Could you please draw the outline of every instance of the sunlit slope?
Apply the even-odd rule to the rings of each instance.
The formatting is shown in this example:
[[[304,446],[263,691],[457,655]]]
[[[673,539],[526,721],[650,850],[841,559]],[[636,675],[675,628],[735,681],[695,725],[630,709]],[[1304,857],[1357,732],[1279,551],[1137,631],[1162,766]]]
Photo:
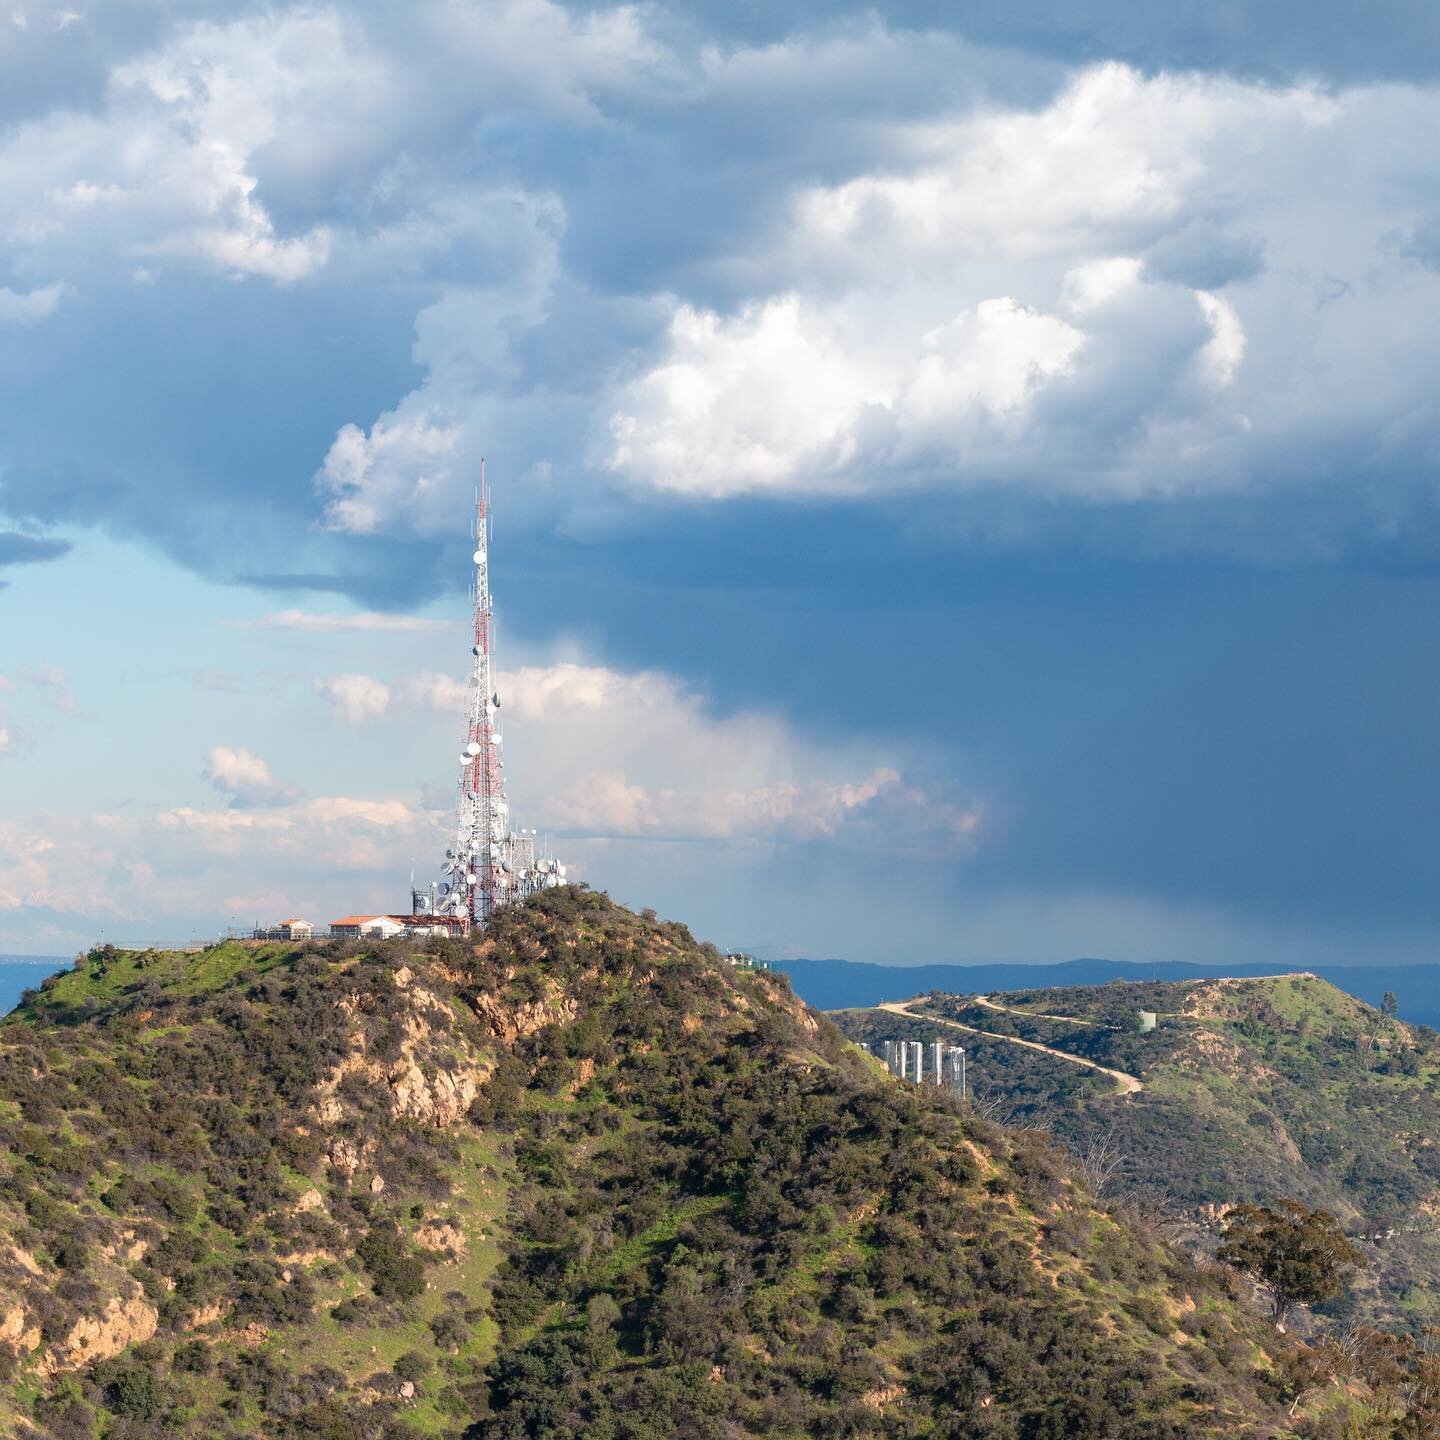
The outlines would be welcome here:
[[[1114,1153],[1113,1187],[1137,1186],[1198,1216],[1235,1201],[1269,1201],[1286,1194],[1336,1211],[1354,1235],[1369,1237],[1372,1265],[1357,1289],[1359,1309],[1380,1318],[1410,1320],[1440,1315],[1440,1247],[1432,1237],[1440,1204],[1440,1038],[1384,1014],[1311,974],[1278,977],[1020,991],[983,997],[928,996],[918,1011],[985,1029],[992,1037],[974,1071],[980,1088],[1016,1098],[1018,1119],[1042,1122],[1080,1153],[1103,1137]],[[1145,1091],[1124,1099],[1053,1062],[1039,1077],[1032,1059],[1002,1037],[1024,1038],[1131,1073],[1143,1081]],[[1141,1010],[1158,1014],[1157,1029],[1144,1034],[1138,1025]],[[878,1034],[884,1024],[873,1018],[846,1027]]]
[[[857,1435],[1166,1437],[1287,1434],[1266,1328],[1236,1303],[1223,1276],[1198,1272],[1147,1234],[1096,1210],[1043,1140],[966,1119],[952,1101],[899,1084],[792,997],[782,977],[731,967],[681,927],[642,919],[587,891],[562,891],[502,916],[482,944],[219,947],[195,956],[95,952],[0,1026],[0,1339],[5,1433],[232,1436],[760,1436]]]

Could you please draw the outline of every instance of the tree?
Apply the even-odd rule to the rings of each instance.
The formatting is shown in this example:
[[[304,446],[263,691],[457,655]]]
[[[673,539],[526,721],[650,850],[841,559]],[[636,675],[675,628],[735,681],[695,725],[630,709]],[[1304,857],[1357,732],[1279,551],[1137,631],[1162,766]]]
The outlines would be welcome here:
[[[1398,1000],[1394,992],[1386,991],[1382,997],[1381,1012],[1385,1018],[1393,1020],[1398,1017]]]
[[[1275,1208],[1247,1205],[1236,1206],[1227,1213],[1217,1258],[1252,1276],[1269,1295],[1272,1321],[1279,1327],[1295,1305],[1314,1305],[1339,1295],[1350,1273],[1364,1261],[1363,1253],[1347,1240],[1336,1217],[1327,1211],[1309,1208],[1294,1200],[1282,1199]]]

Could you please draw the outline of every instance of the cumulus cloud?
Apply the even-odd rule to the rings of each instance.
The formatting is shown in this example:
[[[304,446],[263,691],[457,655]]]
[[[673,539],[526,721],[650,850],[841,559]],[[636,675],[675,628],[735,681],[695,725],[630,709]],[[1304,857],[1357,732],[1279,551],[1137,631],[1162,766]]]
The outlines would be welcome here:
[[[63,297],[66,286],[53,284],[24,292],[18,292],[7,287],[0,287],[0,324],[30,325],[46,318],[54,312]]]
[[[470,196],[396,204],[396,185],[406,178],[417,198],[429,188],[412,161],[490,119],[527,107],[582,125],[597,120],[596,96],[635,89],[666,62],[665,51],[648,37],[639,9],[625,5],[575,16],[551,0],[503,0],[467,13],[442,2],[413,6],[403,23],[329,6],[281,8],[178,24],[155,46],[116,59],[91,103],[56,110],[12,126],[0,148],[0,213],[17,254],[43,255],[78,276],[117,266],[147,281],[176,259],[237,278],[256,277],[284,286],[311,280],[335,262],[352,277],[357,264],[414,270],[422,248],[444,243],[445,217],[476,208]],[[53,307],[61,292],[53,285],[24,296],[0,290],[0,319],[13,304],[30,319]]]
[[[12,821],[0,822],[0,888],[0,910],[14,911],[25,905],[53,903],[62,898],[53,889],[49,862],[56,847],[54,839],[34,826]]]
[[[1426,502],[1420,474],[1439,437],[1423,385],[1440,340],[1406,320],[1435,306],[1436,162],[1426,145],[1440,101],[1435,85],[1263,83],[1208,71],[1067,63],[859,19],[835,28],[787,12],[744,41],[715,12],[681,28],[653,10],[509,0],[467,10],[427,0],[405,13],[318,6],[167,21],[93,52],[83,102],[61,104],[42,86],[0,141],[0,254],[11,274],[0,311],[34,319],[70,285],[91,304],[149,286],[162,313],[180,266],[205,272],[208,305],[225,305],[214,279],[259,281],[308,298],[286,345],[299,374],[326,364],[317,335],[353,335],[360,307],[386,316],[377,356],[413,330],[418,383],[405,394],[398,354],[384,377],[344,382],[367,397],[303,454],[292,445],[245,525],[299,530],[295,571],[360,595],[421,572],[426,546],[399,555],[382,542],[448,533],[485,453],[526,497],[516,508],[582,532],[589,518],[672,497],[831,497],[925,491],[1029,497],[1154,503],[1373,477],[1354,505],[1396,513]],[[104,461],[134,479],[89,506],[186,549],[185,507],[232,506],[238,478],[219,460],[208,495],[178,442],[170,504],[145,504],[159,469],[149,452]],[[93,454],[53,455],[57,424],[37,424],[27,464],[8,458],[6,503],[23,515],[54,517],[66,508],[45,467],[96,468]]]
[[[0,149],[0,175],[6,200],[0,208],[17,251],[44,252],[77,275],[91,273],[98,262],[153,266],[177,256],[237,277],[254,276],[285,284],[305,279],[326,264],[330,234],[322,223],[283,235],[257,194],[256,156],[329,106],[338,117],[355,114],[356,91],[384,82],[381,72],[351,45],[334,15],[312,12],[191,26],[148,54],[119,63],[110,73],[102,109],[72,111],[15,126]]]
[[[950,853],[966,853],[979,837],[982,807],[955,803],[903,777],[904,760],[873,744],[841,744],[802,734],[781,717],[754,710],[717,714],[701,695],[673,676],[651,671],[631,672],[568,661],[520,668],[501,677],[501,716],[516,720],[507,735],[518,775],[524,776],[524,809],[530,823],[578,835],[781,842],[833,838],[853,831],[855,843],[867,843],[877,828],[908,823],[918,843],[940,844]],[[448,709],[456,693],[429,677],[427,693]]]
[[[399,692],[407,703],[450,715],[461,715],[465,713],[469,696],[468,682],[443,672],[421,672],[405,677],[400,683]]]
[[[390,690],[386,684],[372,677],[361,674],[341,674],[317,679],[313,682],[314,691],[328,702],[341,719],[350,724],[358,724],[383,716],[390,704]]]
[[[512,339],[545,316],[558,270],[564,209],[552,198],[514,192],[493,197],[494,204],[478,206],[466,238],[472,246],[492,249],[505,275],[504,285],[456,285],[417,316],[413,359],[426,370],[425,382],[365,428],[353,422],[340,427],[315,477],[315,486],[326,501],[326,523],[334,531],[362,535],[401,529],[428,534],[452,531],[459,506],[478,476],[483,440],[514,379]]]
[[[76,925],[81,942],[93,942],[95,924],[127,924],[135,941],[174,940],[156,927],[177,922],[221,925],[232,911],[239,922],[273,921],[283,914],[307,914],[321,925],[352,909],[393,909],[406,903],[403,876],[413,856],[438,854],[444,832],[435,815],[398,800],[334,796],[284,801],[257,808],[201,809],[183,806],[136,815],[45,816],[0,822],[0,911],[58,911]],[[83,867],[87,883],[77,892],[72,877]]]
[[[850,827],[898,823],[958,854],[969,851],[981,832],[983,806],[956,802],[904,777],[901,759],[874,745],[841,745],[802,735],[781,717],[754,710],[717,714],[703,696],[672,675],[564,661],[516,668],[499,676],[501,734],[523,784],[524,823],[575,835],[779,842],[833,838]],[[332,700],[350,722],[378,721],[404,705],[460,720],[467,710],[468,682],[443,672],[425,671],[388,683],[366,676],[331,677]]]
[[[987,108],[898,128],[884,168],[796,192],[785,229],[752,259],[748,274],[772,273],[778,287],[729,311],[674,298],[661,354],[617,391],[598,458],[620,479],[643,489],[700,496],[865,494],[918,488],[1155,501],[1339,478],[1397,417],[1415,455],[1440,439],[1440,420],[1416,387],[1440,354],[1437,336],[1400,318],[1440,300],[1436,278],[1398,252],[1440,177],[1410,142],[1396,155],[1378,137],[1416,134],[1440,108],[1440,93],[1370,88],[1332,94],[1194,75],[1145,76],[1121,64],[1094,66],[1039,108]]]
[[[283,785],[272,776],[269,766],[262,758],[243,748],[216,746],[207,751],[203,777],[234,806],[242,809],[273,806],[285,803],[293,799],[296,793],[293,788]]]

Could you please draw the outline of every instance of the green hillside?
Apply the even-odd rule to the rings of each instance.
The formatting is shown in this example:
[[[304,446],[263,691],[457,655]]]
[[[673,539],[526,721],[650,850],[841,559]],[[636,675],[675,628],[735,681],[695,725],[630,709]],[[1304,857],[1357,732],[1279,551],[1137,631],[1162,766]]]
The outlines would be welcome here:
[[[1229,1271],[1195,1267],[1138,1224],[1098,1209],[1043,1139],[978,1121],[951,1098],[901,1084],[794,999],[781,976],[730,966],[681,927],[639,918],[595,894],[564,889],[499,917],[483,944],[218,947],[197,956],[96,950],[0,1026],[0,1427],[6,1435],[72,1437],[549,1437],[928,1436],[998,1440],[1143,1440],[1335,1435],[1364,1409],[1360,1387],[1296,1390],[1297,1351],[1254,1314]]]
[[[1042,1124],[1077,1155],[1103,1150],[1110,1193],[1137,1191],[1196,1220],[1213,1221],[1217,1208],[1240,1201],[1266,1203],[1287,1195],[1333,1211],[1366,1246],[1372,1263],[1350,1297],[1331,1309],[1415,1328],[1440,1321],[1440,1036],[1376,1011],[1313,975],[1135,984],[1013,992],[984,998],[933,995],[914,1007],[908,1033],[964,1038],[954,1025],[969,1027],[977,1085],[1004,1100],[1019,1123]],[[1093,1071],[1006,1042],[1005,1035],[1029,1040],[1136,1076],[1145,1088],[1123,1099]],[[841,1023],[856,1035],[891,1034],[899,1018],[876,1012],[852,1012]],[[1140,1033],[1139,1011],[1157,1012],[1157,1029]]]

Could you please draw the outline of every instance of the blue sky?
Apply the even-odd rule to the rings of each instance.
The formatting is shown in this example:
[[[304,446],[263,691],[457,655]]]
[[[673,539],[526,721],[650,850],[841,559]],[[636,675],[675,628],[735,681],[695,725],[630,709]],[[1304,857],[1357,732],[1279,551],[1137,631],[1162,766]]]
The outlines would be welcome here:
[[[63,953],[95,939],[187,939],[232,923],[397,906],[446,844],[465,663],[466,510],[484,454],[497,498],[495,561],[511,799],[591,884],[763,953],[896,961],[1070,958],[1317,961],[1433,959],[1440,921],[1433,639],[1440,621],[1437,364],[1440,359],[1440,19],[1429,5],[1107,5],[958,6],[482,4],[216,5],[18,1],[0,26],[0,951]]]

